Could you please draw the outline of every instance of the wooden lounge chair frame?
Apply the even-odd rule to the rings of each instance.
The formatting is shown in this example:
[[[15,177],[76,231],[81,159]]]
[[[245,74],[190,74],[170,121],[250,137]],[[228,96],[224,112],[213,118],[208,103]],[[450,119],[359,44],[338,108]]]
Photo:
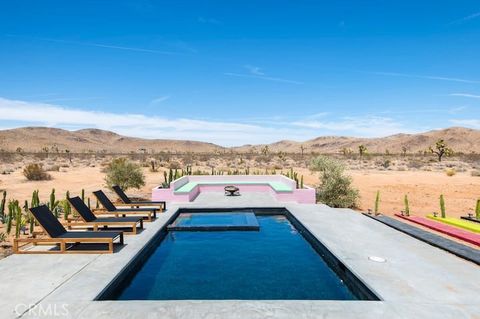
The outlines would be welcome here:
[[[73,227],[92,227],[94,231],[98,231],[100,229],[108,229],[109,226],[124,227],[129,227],[132,231],[123,231],[124,234],[137,234],[137,228],[143,229],[143,217],[108,217],[98,218],[78,196],[72,198],[68,198],[69,202],[82,219],[82,221],[73,221],[69,220],[67,224],[68,229],[71,229]]]
[[[104,214],[113,215],[116,217],[124,217],[128,215],[141,215],[145,220],[149,222],[153,221],[156,217],[156,212],[160,209],[151,207],[147,208],[117,208],[108,198],[103,191],[100,190],[92,192],[104,208],[104,210],[95,210],[95,214]]]
[[[162,210],[160,211],[165,211],[166,209],[166,202],[164,201],[132,201],[126,194],[120,186],[116,185],[115,184],[112,188],[118,197],[123,203],[117,204],[117,206],[128,206],[132,207],[149,206],[157,207]]]
[[[17,254],[62,254],[73,253],[98,254],[113,253],[114,243],[114,239],[119,239],[119,244],[124,245],[123,232],[94,232],[88,231],[72,232],[68,232],[51,212],[45,204],[34,208],[30,208],[31,213],[39,223],[43,231],[51,238],[15,238],[13,244],[13,251]],[[107,250],[98,250],[94,249],[80,250],[68,250],[67,245],[85,244],[94,243],[105,244],[108,246]],[[21,250],[20,248],[28,244],[39,245],[37,244],[59,245],[59,250],[46,250],[42,251],[32,250]],[[61,238],[65,234],[70,234],[71,236]],[[25,245],[20,244],[25,243]]]

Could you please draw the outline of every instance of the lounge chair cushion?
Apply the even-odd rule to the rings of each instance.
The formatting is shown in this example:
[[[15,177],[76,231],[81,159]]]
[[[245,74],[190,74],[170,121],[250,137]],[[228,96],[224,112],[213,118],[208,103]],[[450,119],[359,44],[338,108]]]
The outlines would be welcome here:
[[[35,218],[51,238],[56,238],[68,232],[66,230],[63,226],[53,214],[45,204],[40,206],[29,209]]]
[[[125,193],[120,186],[116,185],[115,184],[112,188],[122,201],[127,204],[131,203],[131,201],[127,195]]]
[[[80,197],[77,196],[72,198],[68,198],[68,200],[73,207],[81,216],[86,222],[92,222],[96,220],[96,217],[89,208],[83,201]]]
[[[94,191],[93,193],[102,205],[103,207],[109,211],[113,211],[117,210],[115,206],[101,190],[97,190],[99,191]]]
[[[78,238],[82,239],[89,238],[111,238],[113,239],[121,235],[122,232],[114,231],[104,231],[100,232],[94,231],[69,231],[55,238],[65,239],[72,238]]]
[[[110,223],[121,223],[123,222],[128,223],[132,223],[141,221],[143,219],[140,217],[100,217],[102,218],[97,218],[93,221],[96,223],[103,223],[101,222]]]

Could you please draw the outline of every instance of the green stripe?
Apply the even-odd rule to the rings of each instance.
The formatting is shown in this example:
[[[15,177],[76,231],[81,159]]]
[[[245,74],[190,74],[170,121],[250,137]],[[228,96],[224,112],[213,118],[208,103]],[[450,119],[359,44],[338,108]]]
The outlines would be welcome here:
[[[188,193],[192,191],[197,185],[227,185],[231,184],[236,185],[269,185],[273,189],[278,192],[292,192],[291,188],[285,184],[281,182],[254,181],[238,181],[218,182],[213,181],[209,182],[189,182],[174,191],[176,193]]]
[[[443,218],[439,217],[435,217],[431,215],[426,216],[430,219],[450,225],[454,226],[470,231],[477,233],[480,233],[480,224],[473,222],[468,221],[455,218],[447,218],[449,217]]]

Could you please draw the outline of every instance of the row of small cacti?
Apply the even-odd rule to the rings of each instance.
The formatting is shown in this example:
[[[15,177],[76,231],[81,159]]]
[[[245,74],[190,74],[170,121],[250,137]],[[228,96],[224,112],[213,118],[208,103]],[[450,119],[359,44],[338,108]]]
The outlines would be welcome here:
[[[296,188],[299,189],[303,189],[304,187],[303,179],[303,175],[300,176],[300,180],[298,177],[298,173],[293,170],[293,168],[291,168],[290,171],[286,171],[288,172],[283,174],[283,175],[295,181],[296,183]]]
[[[446,218],[446,209],[444,196],[442,193],[439,198],[440,213],[441,217],[442,218]],[[409,216],[410,214],[409,200],[407,195],[405,195],[404,198],[404,209],[402,212],[405,216]],[[374,207],[374,211],[375,215],[378,215],[379,213],[380,195],[380,191],[377,191],[375,201]],[[476,203],[475,212],[475,217],[480,220],[480,199],[477,199]],[[436,213],[433,214],[436,215]]]
[[[15,237],[18,238],[21,233],[26,234],[27,228],[27,224],[29,233],[32,234],[36,224],[35,219],[29,210],[29,208],[37,207],[42,204],[39,198],[39,190],[33,190],[30,203],[25,199],[23,207],[21,207],[19,201],[14,199],[10,199],[7,206],[6,202],[7,192],[3,191],[2,199],[0,201],[0,221],[4,224],[6,224],[6,234],[9,235],[15,230]],[[67,191],[63,200],[57,200],[56,197],[55,189],[52,189],[47,203],[46,204],[58,219],[61,213],[66,220],[72,213],[72,208],[68,200],[71,192]],[[82,188],[81,196],[85,202],[85,191]],[[90,198],[87,198],[87,204],[90,209]],[[97,200],[96,208],[99,208],[99,204]],[[5,209],[8,209],[8,213],[5,213]]]
[[[191,166],[187,166],[186,169],[169,169],[168,171],[164,171],[164,180],[161,187],[166,188],[170,187],[171,182],[183,176],[190,175],[263,175],[275,175],[278,173],[275,169],[271,171],[267,169],[263,172],[256,170],[252,172],[248,167],[244,170],[237,169],[233,170],[223,171],[225,170],[216,170],[212,167],[210,172],[206,172],[198,170],[192,171]],[[292,168],[291,170],[281,174],[296,181],[296,188],[303,188],[303,175],[299,177],[297,172],[294,172]]]

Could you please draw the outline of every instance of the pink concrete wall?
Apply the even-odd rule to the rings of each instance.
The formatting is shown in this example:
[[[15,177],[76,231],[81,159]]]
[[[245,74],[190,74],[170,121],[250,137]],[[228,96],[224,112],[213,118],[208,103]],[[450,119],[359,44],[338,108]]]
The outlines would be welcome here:
[[[292,192],[283,192],[275,193],[275,195],[278,201],[283,202],[295,202],[305,204],[315,204],[316,202],[316,196],[315,189],[313,188],[305,188],[303,189],[296,189]]]
[[[152,189],[152,200],[172,202],[191,202],[202,192],[224,192],[224,186],[235,181],[253,181],[251,182],[278,181],[287,184],[292,188],[292,192],[277,192],[271,188],[268,184],[260,184],[248,185],[242,184],[234,186],[238,186],[241,192],[267,192],[272,194],[279,202],[295,202],[309,204],[313,204],[316,202],[315,189],[308,187],[301,189],[295,189],[296,182],[281,175],[235,175],[223,176],[219,176],[185,176],[171,183],[170,188],[165,189],[161,188],[156,188]],[[188,193],[175,193],[175,189],[179,188],[190,181],[205,183],[223,181],[224,185],[214,185],[202,184],[195,187]]]

